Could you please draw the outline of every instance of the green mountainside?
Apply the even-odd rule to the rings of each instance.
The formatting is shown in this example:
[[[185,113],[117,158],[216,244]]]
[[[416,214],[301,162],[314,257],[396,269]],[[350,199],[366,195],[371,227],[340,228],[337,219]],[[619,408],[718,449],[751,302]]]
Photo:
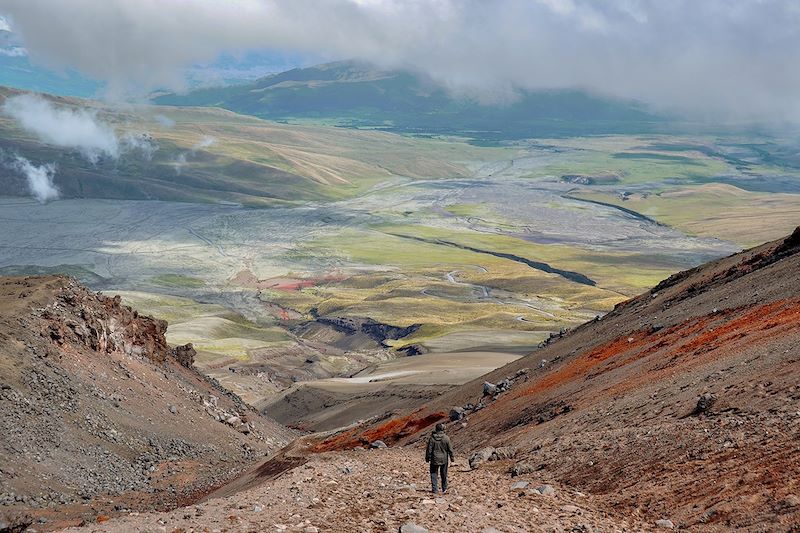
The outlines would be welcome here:
[[[353,62],[337,62],[306,68],[300,68],[269,76],[248,84],[196,90],[184,95],[166,94],[155,97],[154,103],[181,106],[216,106],[240,113],[276,120],[303,120],[329,121],[342,126],[379,128],[397,132],[464,135],[486,141],[535,137],[619,133],[645,133],[664,129],[668,118],[651,113],[640,103],[603,98],[575,90],[520,92],[517,99],[505,104],[482,104],[471,99],[456,97],[422,77],[406,72],[386,72]]]

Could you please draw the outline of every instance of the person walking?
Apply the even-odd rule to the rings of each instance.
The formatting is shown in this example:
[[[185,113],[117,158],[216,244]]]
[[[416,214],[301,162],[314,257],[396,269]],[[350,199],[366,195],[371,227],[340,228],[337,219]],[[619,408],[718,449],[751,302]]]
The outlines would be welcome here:
[[[447,473],[449,461],[454,461],[454,454],[452,445],[450,440],[444,431],[444,424],[437,423],[434,431],[429,438],[427,445],[425,459],[430,466],[430,471],[432,490],[433,494],[438,492],[438,478],[441,477],[441,486],[443,494],[447,491],[448,483]]]

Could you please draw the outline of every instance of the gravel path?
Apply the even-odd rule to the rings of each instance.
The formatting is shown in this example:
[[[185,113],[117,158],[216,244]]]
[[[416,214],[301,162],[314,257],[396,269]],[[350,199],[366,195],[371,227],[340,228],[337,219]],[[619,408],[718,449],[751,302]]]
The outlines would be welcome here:
[[[311,457],[308,463],[285,473],[276,480],[228,498],[219,499],[166,513],[135,514],[67,531],[100,532],[243,532],[260,531],[323,532],[373,532],[398,531],[402,525],[412,522],[433,532],[533,532],[646,531],[652,528],[629,517],[612,516],[598,508],[590,496],[551,483],[555,490],[553,495],[541,495],[535,489],[548,482],[533,475],[512,478],[508,472],[510,464],[501,460],[470,472],[463,457],[451,469],[451,488],[447,495],[430,494],[427,469],[419,450],[405,449],[380,450],[325,453]],[[528,486],[518,489],[511,489],[519,481]]]

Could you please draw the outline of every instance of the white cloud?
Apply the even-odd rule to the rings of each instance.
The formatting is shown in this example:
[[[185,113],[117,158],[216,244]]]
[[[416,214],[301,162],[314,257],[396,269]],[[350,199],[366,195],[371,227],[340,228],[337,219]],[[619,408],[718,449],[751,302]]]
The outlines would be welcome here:
[[[103,156],[118,158],[120,153],[119,141],[113,128],[98,118],[95,112],[86,109],[58,106],[39,96],[31,94],[24,94],[8,98],[1,109],[5,114],[15,119],[22,128],[35,135],[42,141],[53,146],[78,150],[81,154],[94,164]]]
[[[214,136],[205,135],[193,145],[189,151],[180,152],[173,161],[172,164],[177,174],[180,175],[183,169],[187,164],[189,158],[194,156],[199,151],[216,144],[217,140]]]
[[[27,50],[22,47],[11,47],[7,48],[0,48],[0,55],[8,57],[23,57],[27,55]]]
[[[172,119],[165,115],[161,114],[158,114],[153,117],[160,125],[168,129],[174,127],[176,124],[175,120]]]
[[[122,150],[120,151],[127,153],[138,152],[145,160],[150,161],[153,157],[159,146],[155,139],[149,133],[142,133],[128,132],[122,136],[121,144]]]
[[[12,19],[33,59],[58,68],[70,67],[108,82],[111,94],[123,95],[161,87],[184,88],[184,74],[191,65],[212,61],[221,53],[235,53],[250,49],[283,49],[334,59],[359,58],[385,68],[405,68],[424,73],[447,88],[488,99],[500,99],[520,89],[582,88],[613,96],[641,99],[663,109],[742,120],[800,121],[800,70],[789,66],[800,64],[800,5],[794,0],[603,0],[426,0],[225,0],[72,0],[68,2],[45,0],[1,0],[0,11]],[[70,20],[70,24],[52,24],[52,20]]]
[[[26,177],[30,193],[41,203],[46,203],[59,198],[59,192],[53,182],[53,178],[55,174],[56,170],[55,164],[51,163],[38,166],[34,164],[24,157],[18,156],[6,165]]]
[[[207,135],[204,135],[199,141],[192,146],[192,151],[194,152],[214,145],[217,141],[215,137]]]

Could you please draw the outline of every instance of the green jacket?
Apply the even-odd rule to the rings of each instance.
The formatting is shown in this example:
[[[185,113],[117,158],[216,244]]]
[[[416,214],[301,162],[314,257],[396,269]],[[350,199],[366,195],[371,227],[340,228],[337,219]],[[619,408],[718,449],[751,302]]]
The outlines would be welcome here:
[[[429,438],[426,451],[426,456],[425,460],[435,465],[444,465],[448,463],[448,457],[451,462],[454,458],[452,445],[448,436],[443,432],[435,431]]]

